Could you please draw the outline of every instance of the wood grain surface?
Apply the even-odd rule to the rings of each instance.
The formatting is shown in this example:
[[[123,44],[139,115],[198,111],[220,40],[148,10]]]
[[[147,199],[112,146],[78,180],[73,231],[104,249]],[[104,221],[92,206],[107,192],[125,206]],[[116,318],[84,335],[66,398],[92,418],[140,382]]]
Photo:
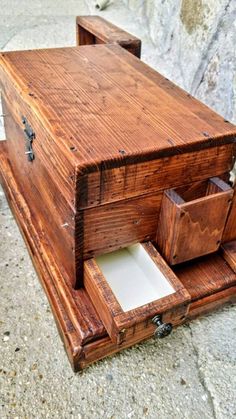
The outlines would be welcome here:
[[[234,240],[226,243],[224,243],[222,244],[221,249],[223,257],[227,262],[233,271],[236,272],[236,241]]]
[[[105,19],[99,16],[93,16],[78,16],[76,20],[76,39],[77,45],[106,44],[117,44],[124,48],[139,58],[141,54],[141,40],[111,23]]]
[[[119,344],[130,336],[147,328],[148,323],[151,323],[151,319],[157,314],[163,314],[163,321],[169,321],[169,318],[185,317],[187,313],[190,300],[190,295],[186,290],[170,268],[150,242],[146,242],[142,246],[173,287],[175,291],[174,293],[162,298],[131,310],[124,312],[118,302],[109,285],[98,266],[95,259],[90,259],[85,262],[84,277],[84,285],[90,296],[101,318],[112,341]]]
[[[162,252],[169,263],[173,265],[205,255],[214,252],[219,248],[227,217],[228,212],[233,198],[233,191],[231,187],[222,180],[218,178],[211,178],[205,186],[207,187],[201,196],[192,196],[191,200],[185,201],[184,197],[185,193],[179,194],[178,189],[174,190],[172,189],[164,192],[158,225],[156,240]],[[191,190],[193,194],[193,187]]]
[[[102,311],[113,324],[109,332],[116,344],[108,337],[104,325],[108,319],[100,319],[97,294],[90,285],[90,297],[83,285],[83,273],[84,259],[139,241],[155,239],[162,196],[165,189],[180,187],[185,189],[185,201],[203,192],[208,177],[219,176],[226,177],[234,162],[236,128],[212,111],[146,65],[119,45],[105,45],[111,35],[118,44],[118,36],[127,36],[108,25],[102,28],[100,19],[91,21],[84,19],[82,23],[85,30],[83,43],[92,34],[92,43],[104,41],[104,45],[88,45],[76,47],[12,52],[0,54],[0,86],[2,91],[7,141],[0,143],[0,170],[2,183],[50,302],[70,359],[75,369],[81,368],[106,355],[117,351],[152,335],[154,328],[151,319],[157,307],[149,303],[145,311],[137,309],[127,318],[126,314],[118,312],[111,316],[113,308],[109,305]],[[187,308],[191,299],[190,314],[198,315],[235,298],[234,249],[223,249],[223,256],[217,254],[178,267],[170,276],[175,278],[176,292],[161,308],[165,317],[176,325],[186,320]],[[219,194],[228,195],[228,190],[217,193],[214,183],[200,202],[211,201],[215,195],[214,205],[203,213],[220,231],[224,212],[219,204]],[[31,164],[26,160],[22,121],[24,115],[35,133],[33,144],[35,159]],[[225,241],[233,224],[234,202],[225,232]],[[203,214],[189,202],[179,204]],[[155,260],[157,252],[149,249]],[[85,262],[86,267],[93,263],[91,259]]]
[[[101,168],[120,166],[129,162],[144,161],[201,148],[233,142],[236,134],[236,128],[199,102],[191,106],[192,100],[186,95],[179,100],[179,90],[171,81],[166,85],[155,83],[146,73],[151,71],[144,63],[117,45],[91,45],[79,47],[1,53],[1,77],[2,83],[7,76],[17,88],[22,97],[42,123],[50,131],[52,144],[60,144],[62,155],[70,155],[70,164],[76,164],[78,172],[95,171]]]
[[[111,355],[152,336],[155,327],[150,320],[139,326],[136,333],[129,335],[125,341],[119,345],[113,343],[106,333],[103,325],[85,290],[74,291],[64,282],[60,272],[51,256],[50,251],[38,236],[26,202],[21,194],[10,165],[6,150],[6,141],[1,141],[0,146],[0,179],[6,193],[8,200],[25,240],[33,262],[48,298],[61,336],[73,369],[77,371],[82,369],[94,362],[107,356]],[[191,263],[189,269],[180,271],[181,266],[175,267],[177,276],[188,290],[193,299],[187,317],[181,319],[177,311],[173,313],[173,317],[169,320],[176,326],[191,319],[211,311],[227,303],[232,303],[236,301],[236,286],[231,286],[236,280],[236,276],[223,259],[219,256],[216,269],[214,269],[215,261],[211,260],[212,256],[206,256],[205,260],[200,269],[193,269],[193,274],[190,282],[188,281],[191,270]],[[211,283],[211,289],[208,288],[209,278]],[[218,279],[213,281],[216,274]],[[227,282],[224,278],[231,278]]]
[[[226,243],[232,241],[236,239],[236,187],[234,187],[234,193],[230,210],[228,216],[224,231],[223,233],[222,242]]]

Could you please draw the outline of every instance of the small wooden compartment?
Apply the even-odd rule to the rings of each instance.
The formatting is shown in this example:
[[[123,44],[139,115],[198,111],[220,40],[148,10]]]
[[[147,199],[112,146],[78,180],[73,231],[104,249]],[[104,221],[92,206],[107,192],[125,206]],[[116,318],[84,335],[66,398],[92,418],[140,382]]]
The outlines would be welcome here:
[[[220,245],[228,213],[231,203],[233,195],[233,191],[230,186],[218,177],[214,177],[205,182],[196,183],[192,185],[176,189],[169,189],[164,192],[162,202],[156,239],[161,252],[167,261],[173,265],[189,260],[217,251]]]
[[[161,315],[162,321],[174,323],[187,314],[188,304],[190,300],[190,296],[184,287],[151,243],[148,242],[143,244],[139,243],[86,261],[84,271],[84,280],[85,286],[113,342],[119,344],[132,335],[140,333],[140,334],[152,335],[155,327],[152,323],[152,318],[156,315]]]

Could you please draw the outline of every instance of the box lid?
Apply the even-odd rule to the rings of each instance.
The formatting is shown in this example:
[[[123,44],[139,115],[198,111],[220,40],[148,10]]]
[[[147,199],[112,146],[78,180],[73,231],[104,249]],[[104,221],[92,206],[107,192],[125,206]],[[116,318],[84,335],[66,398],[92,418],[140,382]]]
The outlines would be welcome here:
[[[135,57],[117,45],[91,45],[77,47],[1,53],[1,64],[11,77],[24,98],[51,132],[54,141],[59,142],[66,152],[71,151],[72,158],[79,171],[93,171],[101,167],[111,167],[121,165],[123,160],[130,162],[144,161],[154,158],[224,143],[232,142],[236,134],[236,127],[196,100]]]

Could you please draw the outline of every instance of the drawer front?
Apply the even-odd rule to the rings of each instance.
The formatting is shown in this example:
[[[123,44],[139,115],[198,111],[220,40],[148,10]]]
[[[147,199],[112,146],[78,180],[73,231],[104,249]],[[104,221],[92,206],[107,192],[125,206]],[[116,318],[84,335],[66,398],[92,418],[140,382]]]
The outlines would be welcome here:
[[[133,245],[125,249],[101,256],[97,258],[87,260],[84,264],[84,285],[90,296],[98,313],[101,318],[112,341],[118,344],[122,343],[132,335],[138,333],[140,340],[152,335],[156,330],[160,331],[165,328],[167,323],[175,324],[180,318],[184,318],[187,313],[190,300],[190,295],[151,243]]]

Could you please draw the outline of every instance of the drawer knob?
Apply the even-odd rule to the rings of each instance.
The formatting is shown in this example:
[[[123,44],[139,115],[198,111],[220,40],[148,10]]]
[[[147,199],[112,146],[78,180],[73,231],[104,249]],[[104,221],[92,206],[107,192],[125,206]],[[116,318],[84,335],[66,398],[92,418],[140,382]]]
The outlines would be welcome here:
[[[157,327],[154,333],[154,336],[157,338],[163,338],[169,335],[171,332],[173,328],[172,324],[170,323],[163,323],[162,320],[161,315],[156,315],[152,320],[152,321]]]

